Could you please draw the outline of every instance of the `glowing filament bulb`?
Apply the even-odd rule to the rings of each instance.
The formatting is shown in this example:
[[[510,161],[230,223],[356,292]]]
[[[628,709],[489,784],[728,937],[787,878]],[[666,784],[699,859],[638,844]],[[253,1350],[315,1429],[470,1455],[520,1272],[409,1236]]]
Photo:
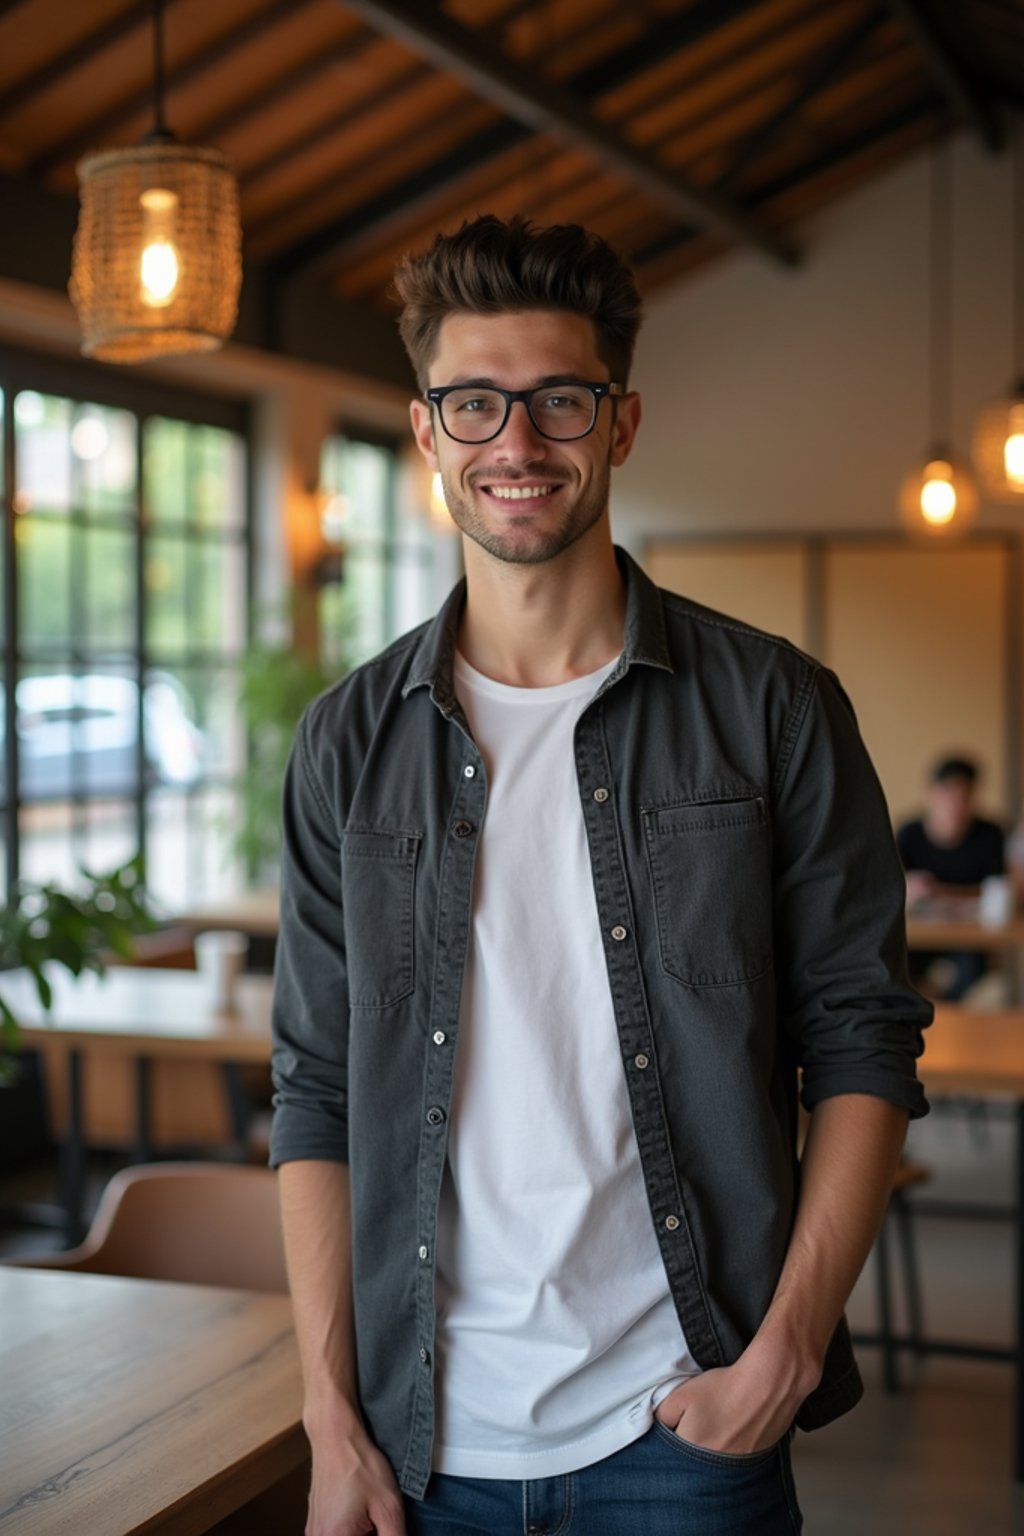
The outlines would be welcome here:
[[[144,303],[150,307],[164,307],[172,302],[179,283],[179,264],[177,251],[173,238],[178,200],[176,194],[164,189],[148,189],[140,198],[143,215],[143,246],[140,265],[141,294]]]
[[[920,496],[921,513],[926,522],[934,526],[947,525],[953,518],[957,509],[957,496],[952,480],[952,468],[946,461],[936,460],[926,466]]]

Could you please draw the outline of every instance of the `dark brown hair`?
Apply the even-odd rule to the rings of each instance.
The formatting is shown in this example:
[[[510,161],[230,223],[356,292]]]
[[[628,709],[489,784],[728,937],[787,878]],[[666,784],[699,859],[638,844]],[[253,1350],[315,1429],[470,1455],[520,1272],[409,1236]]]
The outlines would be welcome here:
[[[454,233],[439,234],[425,252],[406,256],[395,272],[394,286],[403,307],[398,326],[421,388],[425,388],[442,321],[452,313],[496,314],[526,310],[564,310],[593,320],[597,352],[616,382],[627,385],[636,336],[641,322],[642,302],[631,272],[604,239],[576,224],[539,227],[519,215],[506,221],[487,214],[464,224]]]

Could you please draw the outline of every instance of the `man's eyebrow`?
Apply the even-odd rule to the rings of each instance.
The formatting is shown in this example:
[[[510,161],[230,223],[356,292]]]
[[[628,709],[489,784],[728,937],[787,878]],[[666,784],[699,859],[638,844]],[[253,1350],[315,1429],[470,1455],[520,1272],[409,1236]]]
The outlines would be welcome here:
[[[568,371],[562,371],[537,378],[525,388],[536,389],[561,384],[581,384],[595,382],[584,378],[584,375]],[[490,376],[478,376],[468,377],[456,376],[446,387],[505,388]]]

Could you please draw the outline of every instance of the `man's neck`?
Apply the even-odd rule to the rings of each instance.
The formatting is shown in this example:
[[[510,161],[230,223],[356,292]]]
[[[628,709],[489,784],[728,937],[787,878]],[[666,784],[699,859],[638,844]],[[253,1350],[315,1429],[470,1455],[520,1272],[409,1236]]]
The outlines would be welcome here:
[[[467,601],[459,632],[459,650],[473,668],[494,680],[516,687],[550,687],[597,670],[619,654],[624,640],[626,592],[609,538],[593,542],[586,536],[554,560],[540,565],[518,565],[499,561],[466,541]]]

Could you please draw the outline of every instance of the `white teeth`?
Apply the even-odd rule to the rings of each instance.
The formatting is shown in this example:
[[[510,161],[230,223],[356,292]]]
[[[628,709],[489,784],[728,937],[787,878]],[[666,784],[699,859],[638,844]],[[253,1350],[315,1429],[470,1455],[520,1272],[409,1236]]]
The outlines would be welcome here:
[[[530,499],[548,494],[556,488],[552,485],[538,486],[525,487],[515,486],[493,486],[489,487],[490,494],[500,499]]]

